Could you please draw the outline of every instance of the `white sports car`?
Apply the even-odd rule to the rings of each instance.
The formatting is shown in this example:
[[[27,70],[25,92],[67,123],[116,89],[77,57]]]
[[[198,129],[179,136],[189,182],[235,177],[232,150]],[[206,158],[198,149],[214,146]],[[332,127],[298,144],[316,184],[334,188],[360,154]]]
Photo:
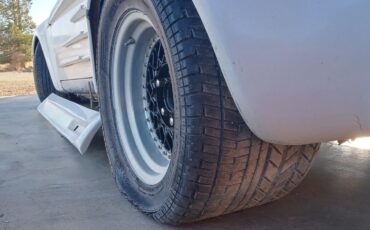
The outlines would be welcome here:
[[[47,21],[37,28],[33,42],[35,77],[38,96],[42,102],[38,110],[83,153],[102,124],[106,147],[113,174],[119,189],[137,208],[163,223],[178,224],[205,219],[263,204],[281,198],[297,186],[306,175],[321,143],[333,140],[341,140],[370,135],[370,0],[309,1],[195,0],[59,0]]]

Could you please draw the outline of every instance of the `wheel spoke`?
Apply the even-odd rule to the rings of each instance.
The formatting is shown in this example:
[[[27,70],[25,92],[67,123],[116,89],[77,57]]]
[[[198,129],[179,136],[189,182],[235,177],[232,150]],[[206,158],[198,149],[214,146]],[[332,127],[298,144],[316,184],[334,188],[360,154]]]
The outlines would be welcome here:
[[[170,78],[168,66],[163,47],[160,41],[158,40],[152,49],[147,63],[146,64],[147,68],[146,83],[146,99],[149,106],[150,121],[149,127],[152,127],[156,134],[155,140],[157,140],[159,145],[164,146],[166,151],[170,152],[172,151],[174,135],[173,125],[173,100],[171,80]]]

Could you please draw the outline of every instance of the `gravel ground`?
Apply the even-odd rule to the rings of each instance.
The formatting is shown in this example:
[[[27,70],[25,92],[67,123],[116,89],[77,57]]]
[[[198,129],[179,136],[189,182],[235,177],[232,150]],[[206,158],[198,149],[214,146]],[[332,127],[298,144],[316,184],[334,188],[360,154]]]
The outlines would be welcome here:
[[[35,95],[35,89],[34,85],[33,74],[32,73],[14,72],[0,72],[0,97],[9,96],[16,96]]]

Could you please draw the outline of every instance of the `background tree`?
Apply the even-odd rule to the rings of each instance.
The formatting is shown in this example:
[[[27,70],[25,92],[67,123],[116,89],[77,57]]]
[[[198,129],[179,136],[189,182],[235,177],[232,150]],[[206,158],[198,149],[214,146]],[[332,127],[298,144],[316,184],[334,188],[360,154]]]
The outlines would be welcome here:
[[[0,63],[10,63],[14,68],[19,69],[24,67],[26,62],[31,60],[32,46],[32,35],[35,25],[30,15],[30,9],[32,5],[32,0],[0,0]]]

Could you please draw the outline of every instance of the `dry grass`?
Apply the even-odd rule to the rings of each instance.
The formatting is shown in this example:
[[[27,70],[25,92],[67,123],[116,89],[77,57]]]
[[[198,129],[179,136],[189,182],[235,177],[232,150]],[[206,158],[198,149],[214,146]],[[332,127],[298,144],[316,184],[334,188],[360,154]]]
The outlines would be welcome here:
[[[0,96],[15,96],[28,95],[32,95],[36,94],[34,85],[33,74],[32,73],[14,72],[0,72]]]
[[[6,64],[0,64],[0,72],[7,72],[14,71],[15,67],[8,63],[4,63]],[[22,71],[25,72],[28,72],[33,69],[33,62],[26,62],[24,68],[20,70]]]
[[[10,65],[11,64],[6,63],[8,64],[0,64],[0,72],[2,72],[6,70],[7,69],[9,69]]]

